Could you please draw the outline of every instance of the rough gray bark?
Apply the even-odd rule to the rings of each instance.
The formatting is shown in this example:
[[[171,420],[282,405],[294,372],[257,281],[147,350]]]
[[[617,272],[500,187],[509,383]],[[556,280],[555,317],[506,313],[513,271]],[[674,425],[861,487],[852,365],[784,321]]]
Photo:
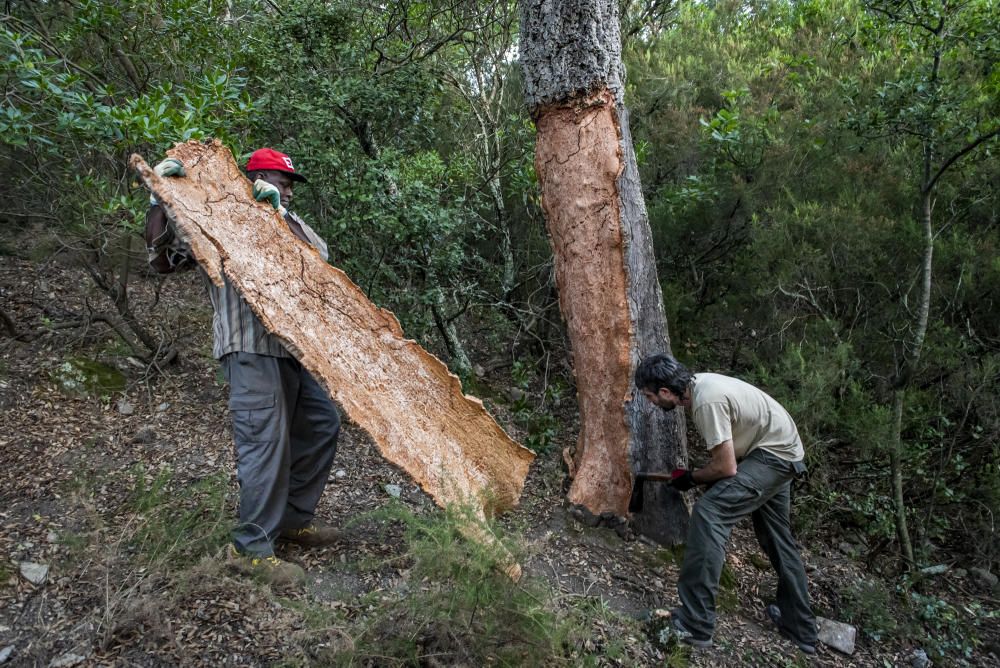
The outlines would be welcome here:
[[[611,89],[617,104],[622,105],[624,70],[621,58],[621,40],[617,3],[609,0],[521,0],[521,37],[520,60],[524,73],[524,88],[527,105],[532,112],[549,104],[562,104],[573,97],[602,88]]]
[[[629,303],[634,339],[631,353],[630,376],[641,359],[650,355],[670,350],[670,342],[661,289],[656,269],[651,232],[642,192],[629,126],[627,109],[622,105],[619,109],[619,123],[625,157],[625,166],[619,181],[619,190],[622,201],[622,226],[626,247],[626,270],[629,275]],[[630,454],[633,470],[666,471],[686,463],[688,458],[683,408],[667,412],[654,406],[636,393],[625,404],[626,417],[631,434]],[[652,511],[637,515],[634,520],[638,529],[646,535],[657,537],[663,542],[673,544],[683,541],[686,536],[688,510],[678,506],[678,494],[667,485],[649,485],[645,492],[645,502]]]
[[[683,413],[657,410],[633,391],[632,378],[637,362],[646,355],[669,350],[669,341],[649,229],[623,98],[623,72],[617,2],[613,0],[521,0],[521,53],[526,99],[537,126],[536,161],[548,231],[552,240],[561,305],[572,345],[581,415],[581,432],[573,463],[573,481],[568,497],[588,518],[611,523],[625,514],[632,485],[632,470],[668,470],[687,461]],[[688,514],[683,498],[665,485],[649,485],[644,513],[633,520],[642,532],[664,543],[677,544],[685,537]]]

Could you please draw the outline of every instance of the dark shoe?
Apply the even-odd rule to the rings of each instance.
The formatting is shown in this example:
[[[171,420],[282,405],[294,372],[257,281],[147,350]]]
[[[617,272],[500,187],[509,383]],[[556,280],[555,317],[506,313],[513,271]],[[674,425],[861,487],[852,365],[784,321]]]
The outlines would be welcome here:
[[[804,653],[809,655],[813,655],[817,652],[815,644],[804,642],[797,639],[782,623],[782,614],[777,605],[772,604],[767,606],[767,614],[783,636],[790,640]]]
[[[283,529],[278,540],[296,543],[305,547],[316,548],[332,546],[341,540],[342,536],[340,531],[323,523],[313,521],[310,525],[297,529]]]
[[[679,642],[701,649],[707,649],[713,647],[713,642],[711,637],[706,638],[696,636],[684,626],[675,609],[671,611],[670,626],[675,636]]]

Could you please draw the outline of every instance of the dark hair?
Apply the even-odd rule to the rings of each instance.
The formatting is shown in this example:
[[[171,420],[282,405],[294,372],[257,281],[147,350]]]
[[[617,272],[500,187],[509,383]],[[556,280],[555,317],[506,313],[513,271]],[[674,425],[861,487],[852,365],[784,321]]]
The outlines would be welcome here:
[[[682,398],[694,375],[686,367],[671,356],[666,354],[656,354],[642,359],[636,369],[634,379],[636,387],[641,390],[648,390],[655,393],[661,388],[665,388]]]

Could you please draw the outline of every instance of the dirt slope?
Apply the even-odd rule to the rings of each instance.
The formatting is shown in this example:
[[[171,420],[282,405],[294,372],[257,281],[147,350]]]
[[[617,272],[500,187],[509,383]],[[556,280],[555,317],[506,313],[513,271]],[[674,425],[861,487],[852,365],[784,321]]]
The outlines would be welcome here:
[[[349,425],[343,434],[331,482],[317,512],[324,520],[349,527],[342,547],[311,553],[293,550],[282,554],[304,565],[311,576],[307,590],[275,593],[230,575],[206,546],[218,544],[234,514],[236,483],[224,389],[210,354],[209,311],[199,278],[193,273],[168,279],[152,312],[155,278],[136,279],[134,300],[141,315],[178,340],[182,361],[161,376],[134,361],[104,329],[58,326],[87,301],[98,302],[77,270],[54,263],[41,265],[0,257],[0,307],[15,319],[26,340],[0,339],[0,655],[11,665],[137,665],[141,666],[302,665],[319,662],[311,652],[350,643],[341,630],[314,625],[310,612],[321,608],[349,621],[363,615],[379,597],[421,585],[409,580],[401,525],[369,514],[397,502],[419,514],[440,513],[404,474],[387,464],[361,432]],[[677,568],[669,554],[640,540],[625,542],[611,531],[585,529],[569,519],[562,507],[564,488],[558,451],[576,437],[571,408],[558,443],[531,468],[521,505],[503,523],[524,542],[526,579],[551,586],[556,604],[568,609],[584,602],[597,612],[568,666],[589,655],[595,665],[768,666],[781,665],[850,666],[909,665],[912,648],[863,640],[851,659],[824,648],[810,662],[766,626],[763,609],[775,580],[762,569],[746,525],[735,534],[729,565],[736,583],[727,587],[714,649],[686,657],[658,644],[648,625],[635,621],[650,610],[674,605]],[[123,371],[127,386],[105,398],[75,397],[58,388],[59,368],[76,356],[102,360]],[[864,566],[845,561],[824,545],[810,545],[805,553],[818,609],[827,608],[846,580],[861,578]],[[46,582],[36,587],[18,573],[21,561],[49,566]],[[188,545],[164,544],[171,526],[195,527]],[[516,439],[519,434],[495,401],[493,411]],[[400,502],[391,497],[386,485],[399,485]],[[140,556],[163,554],[163,561],[143,561]],[[184,515],[189,507],[199,508],[197,517]]]

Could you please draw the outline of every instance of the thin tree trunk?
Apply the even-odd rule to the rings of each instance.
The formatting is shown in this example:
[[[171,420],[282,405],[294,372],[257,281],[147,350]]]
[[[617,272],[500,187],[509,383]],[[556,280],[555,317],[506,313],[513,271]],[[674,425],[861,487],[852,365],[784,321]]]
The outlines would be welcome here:
[[[904,393],[903,389],[897,389],[893,394],[892,422],[893,428],[893,439],[890,452],[891,483],[897,535],[900,542],[901,554],[906,563],[907,567],[912,567],[914,560],[912,545],[909,535],[905,501],[903,494],[903,479],[901,459],[902,452],[901,433],[902,416],[904,400]]]
[[[436,325],[448,351],[451,363],[451,369],[460,375],[465,374],[471,370],[471,363],[458,335],[454,322],[448,320],[444,311],[444,299],[440,291],[436,291],[434,300],[430,308]]]
[[[633,392],[632,375],[640,358],[670,349],[645,206],[643,202],[623,97],[623,72],[617,2],[613,0],[568,0],[557,3],[521,0],[521,54],[527,102],[537,127],[535,167],[540,183],[547,228],[552,242],[561,309],[569,332],[579,399],[581,428],[574,461],[575,475],[567,497],[584,518],[611,523],[626,514],[634,469],[665,469],[684,463],[686,456],[683,414],[657,410]],[[688,513],[682,498],[667,486],[650,486],[645,513],[635,519],[641,531],[664,543],[677,544],[685,537]]]
[[[499,173],[497,172],[490,178],[489,189],[493,202],[497,226],[501,236],[500,241],[500,248],[503,265],[501,280],[501,293],[503,301],[507,301],[515,285],[515,266],[508,218],[502,192]]]
[[[929,125],[925,128],[926,136],[923,144],[921,190],[921,224],[923,235],[923,247],[917,306],[910,340],[903,342],[902,359],[893,384],[893,428],[890,458],[897,533],[900,541],[900,552],[907,568],[913,568],[915,564],[912,543],[910,539],[903,488],[902,457],[903,453],[902,432],[902,416],[906,391],[909,387],[916,372],[928,326],[932,281],[934,239],[932,223],[933,195],[937,176],[931,176],[935,145],[931,138],[932,130]],[[935,51],[929,79],[931,87],[937,87],[941,56]]]

